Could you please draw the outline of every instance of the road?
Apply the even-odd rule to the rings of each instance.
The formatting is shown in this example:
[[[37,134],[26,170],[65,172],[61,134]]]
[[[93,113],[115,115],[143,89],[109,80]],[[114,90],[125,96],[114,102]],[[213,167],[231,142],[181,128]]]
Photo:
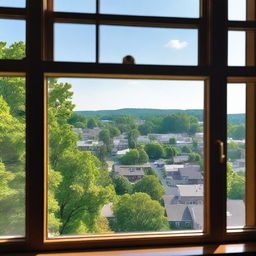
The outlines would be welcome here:
[[[176,187],[172,187],[168,186],[165,179],[162,174],[161,169],[161,168],[156,167],[153,163],[152,161],[150,164],[153,169],[157,171],[156,172],[163,186],[165,187],[166,191],[165,195],[178,195],[178,188]]]

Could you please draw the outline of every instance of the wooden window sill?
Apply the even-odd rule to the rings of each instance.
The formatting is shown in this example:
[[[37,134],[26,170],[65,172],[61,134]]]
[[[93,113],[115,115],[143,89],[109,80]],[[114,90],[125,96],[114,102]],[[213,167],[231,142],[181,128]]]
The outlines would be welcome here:
[[[131,248],[133,249],[105,250],[94,251],[74,252],[71,251],[67,252],[49,252],[21,253],[15,252],[17,253],[5,253],[0,255],[11,256],[172,256],[195,255],[215,255],[226,254],[233,255],[238,254],[236,255],[246,254],[255,255],[256,249],[256,242],[252,243],[253,242],[249,243],[232,244],[216,245],[195,246],[179,247],[173,247],[155,248],[137,249]]]

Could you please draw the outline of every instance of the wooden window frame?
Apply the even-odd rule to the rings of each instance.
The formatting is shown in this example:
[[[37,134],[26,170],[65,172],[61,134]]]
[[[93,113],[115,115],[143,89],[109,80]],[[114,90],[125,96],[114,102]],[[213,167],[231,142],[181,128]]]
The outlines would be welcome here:
[[[256,180],[255,163],[256,147],[255,143],[256,113],[255,95],[256,97],[255,40],[253,33],[247,33],[247,64],[251,66],[241,67],[227,67],[227,34],[230,29],[236,30],[255,31],[255,9],[254,0],[247,0],[247,13],[248,21],[227,21],[228,0],[201,0],[200,19],[153,17],[143,17],[123,15],[102,15],[98,13],[99,7],[99,0],[97,0],[97,14],[88,14],[53,12],[53,5],[52,0],[27,0],[26,9],[18,8],[0,8],[0,18],[21,19],[26,20],[26,58],[22,60],[0,60],[0,76],[7,76],[16,75],[26,76],[26,237],[22,239],[12,239],[0,240],[0,250],[6,251],[21,250],[47,250],[96,248],[163,245],[220,243],[240,241],[254,241],[256,232]],[[165,79],[184,79],[193,80],[200,79],[205,81],[205,139],[206,143],[205,152],[205,165],[206,169],[205,184],[207,188],[205,192],[205,232],[155,233],[105,237],[87,237],[55,239],[47,239],[46,225],[47,165],[47,76],[134,78]],[[99,64],[99,47],[96,47],[96,63],[53,62],[53,26],[54,22],[86,23],[162,27],[199,28],[199,55],[198,66],[136,65],[130,67],[126,65],[114,64]],[[246,154],[247,170],[247,182],[246,193],[250,195],[246,202],[247,222],[251,228],[230,231],[226,229],[226,164],[219,162],[219,148],[216,141],[220,140],[224,142],[226,155],[227,119],[227,82],[235,83],[242,82],[247,83],[247,150]],[[99,32],[96,28],[96,44],[99,45]]]

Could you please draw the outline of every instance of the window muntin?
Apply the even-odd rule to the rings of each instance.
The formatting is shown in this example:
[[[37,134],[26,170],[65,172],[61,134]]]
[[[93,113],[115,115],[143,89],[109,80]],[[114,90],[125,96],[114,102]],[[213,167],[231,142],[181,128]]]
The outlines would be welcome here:
[[[0,59],[23,59],[25,56],[25,34],[26,36],[25,27],[25,21],[21,20],[7,19],[0,19],[0,32],[1,30],[0,38],[1,46]]]
[[[22,77],[6,77],[1,76],[0,79],[0,155],[0,184],[1,188],[0,195],[0,239],[5,238],[10,238],[25,237],[25,79]]]
[[[54,36],[54,61],[64,61],[87,62],[95,62],[95,57],[96,59],[95,52],[96,52],[95,47],[95,25],[80,24],[55,23],[54,28],[55,33]]]
[[[158,28],[129,27],[123,26],[102,26],[100,28],[100,62],[107,63],[121,63],[123,58],[127,55],[132,55],[135,59],[136,64],[147,64],[170,65],[198,65],[198,31],[194,29],[180,29]]]
[[[158,1],[150,0],[143,0],[139,1],[133,0],[125,0],[121,2],[117,0],[100,0],[100,13],[105,14],[133,15],[152,16],[180,17],[189,18],[199,18],[200,2],[199,0],[162,0]]]
[[[203,173],[204,143],[203,128],[204,90],[203,81],[177,81],[117,79],[62,78],[53,80],[52,78],[48,80],[49,88],[48,114],[49,144],[49,166],[48,178],[49,182],[48,199],[48,238],[71,235],[119,234],[133,232],[150,232],[177,231],[176,222],[182,223],[177,230],[203,231],[204,227],[204,184]],[[77,112],[64,122],[65,117],[64,113],[65,106],[69,105],[69,109],[75,108]],[[181,120],[184,127],[177,128],[173,123],[176,118]],[[128,152],[139,154],[137,160],[130,156]],[[57,91],[64,93],[56,98],[62,98],[61,102],[54,99],[57,95]],[[71,91],[75,94],[67,96],[67,90]],[[190,221],[190,225],[185,225],[185,221]],[[158,151],[154,151],[152,147],[157,147]],[[170,145],[170,138],[175,140]],[[89,209],[97,209],[92,213]],[[63,101],[64,96],[68,98]],[[94,196],[90,191],[94,191]],[[62,115],[57,114],[61,111]],[[110,131],[115,132],[111,135]]]

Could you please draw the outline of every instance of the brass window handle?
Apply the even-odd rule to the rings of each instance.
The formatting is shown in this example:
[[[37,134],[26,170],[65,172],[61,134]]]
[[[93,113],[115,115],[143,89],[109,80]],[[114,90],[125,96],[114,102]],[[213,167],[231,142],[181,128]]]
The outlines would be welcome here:
[[[224,145],[223,141],[219,140],[217,140],[217,144],[219,145],[219,162],[222,163],[220,164],[225,163],[226,155],[225,157],[224,150]]]

